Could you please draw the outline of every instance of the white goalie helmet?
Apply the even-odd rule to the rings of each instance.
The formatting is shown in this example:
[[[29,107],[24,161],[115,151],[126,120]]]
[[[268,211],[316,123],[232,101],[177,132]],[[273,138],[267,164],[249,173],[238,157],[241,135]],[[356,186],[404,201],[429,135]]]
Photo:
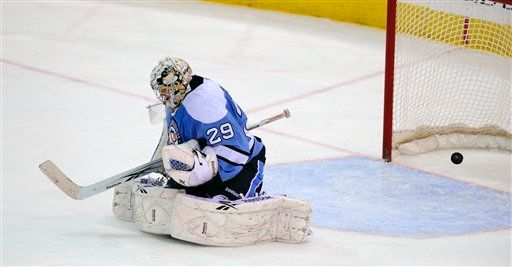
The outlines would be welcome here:
[[[192,89],[188,86],[192,78],[192,70],[189,65],[185,60],[177,58],[166,57],[159,61],[159,62],[153,70],[151,74],[150,81],[151,86],[158,99],[165,104],[169,104],[172,110],[176,109],[184,98],[187,93]]]

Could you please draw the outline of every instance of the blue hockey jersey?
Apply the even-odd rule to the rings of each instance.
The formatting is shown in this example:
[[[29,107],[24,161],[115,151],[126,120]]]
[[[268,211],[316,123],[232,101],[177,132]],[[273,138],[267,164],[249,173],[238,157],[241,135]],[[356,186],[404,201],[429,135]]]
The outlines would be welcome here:
[[[244,165],[261,151],[263,144],[248,131],[246,129],[247,117],[240,107],[236,104],[227,91],[223,89],[220,85],[208,79],[195,75],[190,83],[192,91],[188,93],[174,113],[167,108],[168,144],[180,144],[196,138],[202,146],[211,146],[216,151],[219,168],[219,175],[223,182],[231,179],[241,171]]]

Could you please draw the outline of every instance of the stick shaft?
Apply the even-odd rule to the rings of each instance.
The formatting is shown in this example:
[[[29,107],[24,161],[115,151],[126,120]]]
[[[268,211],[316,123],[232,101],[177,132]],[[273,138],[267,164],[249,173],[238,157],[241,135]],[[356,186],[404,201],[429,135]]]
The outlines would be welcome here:
[[[284,109],[281,113],[278,114],[268,118],[262,120],[256,123],[247,126],[247,130],[251,130],[262,126],[267,124],[278,120],[284,118],[288,118],[290,117],[290,113],[288,109]]]

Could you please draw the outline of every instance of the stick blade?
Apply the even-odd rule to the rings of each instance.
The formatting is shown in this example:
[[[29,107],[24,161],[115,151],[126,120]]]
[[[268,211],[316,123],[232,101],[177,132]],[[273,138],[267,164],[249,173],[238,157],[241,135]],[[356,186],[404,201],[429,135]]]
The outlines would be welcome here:
[[[77,200],[81,199],[80,196],[80,187],[71,180],[51,161],[47,160],[39,165],[40,170],[59,188],[70,197]]]

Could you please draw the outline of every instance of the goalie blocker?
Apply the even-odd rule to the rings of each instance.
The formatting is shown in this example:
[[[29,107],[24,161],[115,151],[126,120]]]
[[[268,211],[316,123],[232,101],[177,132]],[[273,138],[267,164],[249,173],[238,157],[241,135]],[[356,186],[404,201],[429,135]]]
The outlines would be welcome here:
[[[186,194],[182,190],[153,186],[146,187],[141,183],[136,183],[130,188],[126,184],[114,198],[114,214],[121,219],[134,222],[140,230],[155,234],[166,234],[178,239],[204,245],[219,246],[242,246],[274,241],[294,243],[304,242],[309,234],[310,220],[312,211],[311,207],[307,202],[283,196],[269,196],[265,195],[231,201],[224,198],[202,198]]]

